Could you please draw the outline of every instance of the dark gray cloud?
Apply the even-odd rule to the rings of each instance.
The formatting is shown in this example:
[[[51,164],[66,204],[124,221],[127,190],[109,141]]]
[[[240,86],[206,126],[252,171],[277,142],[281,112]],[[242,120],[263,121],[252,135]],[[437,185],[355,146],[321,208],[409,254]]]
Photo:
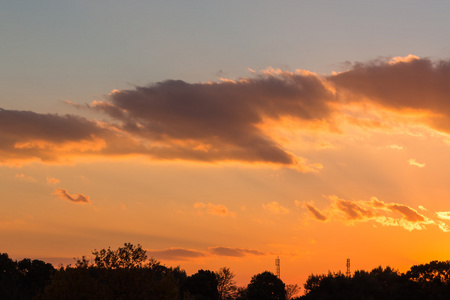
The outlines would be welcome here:
[[[138,87],[134,90],[119,91],[111,94],[108,102],[95,102],[92,107],[105,113],[121,122],[120,128],[129,133],[147,140],[155,145],[150,150],[152,157],[160,159],[181,159],[211,161],[231,160],[249,162],[265,162],[289,165],[295,163],[296,159],[267,136],[258,126],[267,118],[276,120],[285,116],[306,120],[316,120],[326,118],[330,113],[326,102],[331,100],[332,96],[318,77],[310,75],[306,76],[290,74],[275,76],[264,76],[235,82],[190,84],[182,81],[166,81],[146,87]]]
[[[107,101],[96,101],[85,107],[106,113],[110,118],[111,122],[99,122],[72,115],[63,115],[41,114],[25,111],[0,110],[0,162],[16,159],[38,159],[44,161],[57,161],[68,156],[85,155],[121,155],[138,154],[147,156],[154,160],[188,160],[209,162],[234,161],[253,163],[267,163],[303,166],[306,160],[294,156],[266,134],[260,127],[267,119],[276,121],[283,117],[289,117],[307,121],[326,120],[331,112],[327,104],[333,97],[320,78],[314,75],[302,75],[290,73],[274,75],[263,75],[234,82],[192,84],[181,81],[171,80],[132,90],[115,91],[108,96]]]
[[[113,125],[90,120],[72,115],[41,114],[28,111],[20,111],[0,109],[0,163],[21,162],[29,160],[37,160],[49,162],[53,162],[69,160],[74,156],[99,155],[113,155],[142,154],[148,151],[142,144],[131,137],[118,131]]]
[[[90,203],[89,197],[79,193],[70,195],[67,190],[63,189],[57,189],[52,193],[60,199],[65,200],[66,200],[77,203]]]
[[[238,257],[242,257],[248,255],[265,255],[265,253],[261,251],[252,249],[239,248],[235,248],[218,246],[219,247],[210,247],[209,249],[212,254],[222,256]]]
[[[433,61],[429,59],[409,58],[411,59],[401,59],[397,61],[377,60],[366,63],[354,63],[349,71],[326,78],[337,85],[338,93],[345,91],[350,93],[351,101],[359,101],[368,100],[388,108],[400,111],[407,110],[429,111],[436,114],[428,121],[434,128],[450,132],[450,102],[448,98],[450,91],[450,60],[443,60]],[[345,94],[346,98],[349,94]]]
[[[305,206],[308,210],[313,216],[316,220],[322,221],[326,221],[328,218],[316,208],[311,204],[310,203],[306,203]]]
[[[150,250],[149,252],[151,256],[157,258],[155,259],[176,260],[188,260],[193,258],[197,258],[207,256],[203,252],[196,250],[180,248],[169,248],[171,249],[159,250]]]
[[[261,126],[267,121],[277,121],[285,117],[298,120],[304,123],[322,121],[337,130],[334,118],[337,113],[346,113],[339,109],[338,99],[344,103],[370,101],[392,110],[413,110],[431,112],[421,120],[434,128],[450,132],[450,103],[447,98],[450,93],[450,61],[432,61],[428,59],[398,59],[394,62],[379,60],[366,63],[354,63],[348,71],[333,76],[321,77],[304,72],[294,73],[278,71],[236,81],[225,81],[221,83],[188,83],[181,81],[170,80],[130,90],[115,91],[106,97],[106,101],[94,101],[91,105],[77,106],[102,112],[108,116],[110,121],[101,122],[71,115],[40,114],[28,111],[0,110],[0,163],[29,160],[58,161],[77,156],[96,155],[108,156],[127,155],[143,155],[153,160],[183,160],[209,162],[234,161],[249,163],[267,163],[290,166],[306,171],[314,169],[302,157],[297,157],[272,137]],[[361,213],[355,208],[348,207],[347,211],[351,219]],[[336,88],[336,94],[329,88],[332,82]],[[356,122],[355,126],[364,126]]]

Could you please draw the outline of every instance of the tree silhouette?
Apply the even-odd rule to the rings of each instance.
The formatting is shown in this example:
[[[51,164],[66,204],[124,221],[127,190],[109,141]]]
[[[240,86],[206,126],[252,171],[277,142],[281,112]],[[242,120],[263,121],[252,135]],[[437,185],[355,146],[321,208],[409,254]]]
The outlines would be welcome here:
[[[218,284],[217,288],[219,293],[219,299],[224,300],[231,300],[236,298],[237,289],[236,284],[234,280],[235,274],[231,272],[229,268],[225,267],[222,267],[216,274]]]
[[[185,285],[185,289],[190,295],[194,297],[195,300],[214,300],[219,299],[218,285],[218,281],[215,273],[211,271],[207,270],[199,270],[198,272],[190,276],[186,280]]]
[[[92,253],[95,257],[94,258],[94,262],[97,267],[102,268],[114,269],[119,268],[138,268],[143,266],[147,258],[146,252],[139,243],[136,247],[130,243],[125,243],[124,247],[120,247],[116,250],[111,250],[110,247],[107,250],[103,249],[99,251],[95,249]]]
[[[297,294],[299,294],[301,288],[296,284],[289,284],[287,285],[286,286],[286,300],[290,300],[294,299]]]
[[[285,300],[286,298],[285,284],[275,275],[270,272],[266,271],[252,277],[251,281],[247,287],[246,295],[249,300]]]

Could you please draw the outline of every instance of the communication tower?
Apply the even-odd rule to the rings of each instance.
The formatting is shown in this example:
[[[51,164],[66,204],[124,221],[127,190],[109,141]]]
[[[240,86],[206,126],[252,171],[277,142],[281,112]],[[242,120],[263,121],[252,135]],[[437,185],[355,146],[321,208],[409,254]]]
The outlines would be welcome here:
[[[349,277],[351,276],[350,267],[350,260],[348,257],[347,259],[346,268],[347,266],[346,276]]]
[[[280,280],[280,260],[278,255],[275,261],[276,269],[276,275]]]

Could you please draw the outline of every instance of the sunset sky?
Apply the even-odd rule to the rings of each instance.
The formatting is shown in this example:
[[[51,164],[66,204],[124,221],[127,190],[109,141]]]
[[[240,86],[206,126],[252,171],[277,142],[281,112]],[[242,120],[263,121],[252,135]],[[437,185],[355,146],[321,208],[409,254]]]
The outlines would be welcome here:
[[[344,271],[347,257],[351,259],[351,271],[389,265],[405,272],[411,265],[450,259],[450,35],[450,3],[439,1],[7,1],[0,6],[0,250],[17,259],[27,257],[65,264],[96,249],[122,246],[124,242],[139,243],[154,257],[170,267],[179,265],[191,275],[199,269],[217,270],[225,265],[237,274],[238,285],[246,285],[252,276],[266,270],[275,272],[275,257],[281,258],[281,278],[285,283],[302,285],[309,274]]]

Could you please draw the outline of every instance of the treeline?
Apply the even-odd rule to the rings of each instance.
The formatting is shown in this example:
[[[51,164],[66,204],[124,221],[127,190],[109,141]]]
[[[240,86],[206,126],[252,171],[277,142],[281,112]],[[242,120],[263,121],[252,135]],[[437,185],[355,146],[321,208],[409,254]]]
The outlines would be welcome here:
[[[39,260],[29,260],[13,261],[6,253],[0,254],[0,300],[18,299],[55,300],[123,299],[194,300],[216,300],[277,299],[286,300],[286,287],[291,293],[299,291],[298,285],[287,286],[271,272],[265,272],[255,275],[247,287],[238,288],[234,280],[235,274],[225,267],[215,272],[208,270],[200,270],[191,276],[187,276],[186,272],[178,267],[174,268],[164,266],[151,257],[149,260],[141,245],[127,243],[115,250],[110,249],[94,250],[92,260],[85,257],[76,260],[75,265],[55,269],[52,265]]]
[[[450,261],[433,261],[426,264],[416,265],[412,267],[405,273],[401,273],[389,267],[384,268],[380,267],[376,268],[369,272],[361,270],[355,272],[352,276],[348,277],[341,273],[329,273],[326,275],[310,275],[307,281],[304,285],[305,291],[305,295],[299,298],[303,300],[314,300],[319,299],[323,300],[334,299],[361,300],[377,299],[392,300],[432,300],[450,299]]]
[[[450,299],[450,261],[442,262],[434,261],[427,264],[414,266],[404,274],[388,267],[379,267],[370,271],[356,271],[353,275],[348,277],[341,273],[331,273],[320,275],[310,275],[304,286],[304,296],[298,296],[300,289],[297,285],[286,285],[275,275],[267,271],[253,276],[247,287],[237,287],[234,279],[235,275],[226,267],[214,272],[209,270],[201,270],[188,277],[186,272],[178,267],[174,268],[164,266],[152,258],[148,259],[146,252],[140,245],[135,246],[127,243],[115,250],[110,249],[94,250],[92,260],[85,257],[76,260],[75,265],[55,269],[51,264],[38,260],[25,259],[18,261],[11,260],[6,253],[0,254],[0,299],[38,299],[68,299],[80,300],[87,299],[127,299],[214,300],[266,300],[356,299],[360,300],[369,299]]]

